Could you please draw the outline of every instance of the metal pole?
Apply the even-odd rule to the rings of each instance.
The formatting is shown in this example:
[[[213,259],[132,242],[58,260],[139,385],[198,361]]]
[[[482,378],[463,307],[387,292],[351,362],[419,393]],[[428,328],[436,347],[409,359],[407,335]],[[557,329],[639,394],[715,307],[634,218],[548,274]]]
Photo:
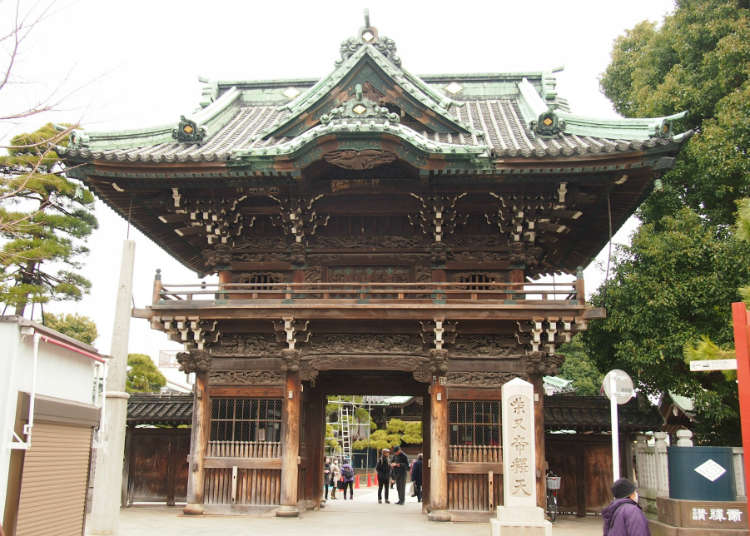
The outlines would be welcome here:
[[[617,402],[615,394],[616,394],[616,379],[614,374],[611,374],[609,379],[610,387],[611,432],[612,436],[612,446],[613,482],[618,480],[620,478],[619,443],[619,434]]]

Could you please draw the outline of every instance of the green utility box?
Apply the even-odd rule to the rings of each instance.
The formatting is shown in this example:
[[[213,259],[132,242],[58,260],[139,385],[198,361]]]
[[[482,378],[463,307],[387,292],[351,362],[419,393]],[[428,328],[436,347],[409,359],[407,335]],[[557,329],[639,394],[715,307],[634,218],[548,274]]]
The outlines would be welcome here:
[[[669,497],[673,499],[723,501],[736,501],[736,493],[732,451],[731,447],[693,447],[668,447],[669,483]]]

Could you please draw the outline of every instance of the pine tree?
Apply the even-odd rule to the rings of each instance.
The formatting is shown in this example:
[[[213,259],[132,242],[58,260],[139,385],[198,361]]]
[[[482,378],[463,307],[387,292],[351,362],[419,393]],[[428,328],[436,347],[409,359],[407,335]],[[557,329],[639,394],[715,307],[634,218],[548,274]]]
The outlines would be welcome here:
[[[82,266],[79,259],[88,252],[84,241],[98,225],[93,213],[94,195],[80,183],[66,177],[64,168],[54,148],[65,143],[60,131],[50,123],[33,132],[19,135],[12,139],[7,155],[0,156],[0,236],[6,240],[0,249],[0,301],[15,308],[15,314],[22,316],[28,303],[44,303],[50,300],[80,300],[90,287],[90,282],[79,273]]]

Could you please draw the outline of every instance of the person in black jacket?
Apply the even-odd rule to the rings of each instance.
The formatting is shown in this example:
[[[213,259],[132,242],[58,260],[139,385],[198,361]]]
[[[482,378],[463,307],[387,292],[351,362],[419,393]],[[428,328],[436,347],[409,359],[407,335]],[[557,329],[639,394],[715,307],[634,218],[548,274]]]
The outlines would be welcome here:
[[[399,501],[395,504],[403,505],[405,502],[405,489],[406,477],[409,466],[408,459],[397,444],[393,449],[394,453],[391,460],[391,466],[393,475],[398,493]]]
[[[382,495],[381,491],[385,489],[385,503],[389,503],[389,483],[391,472],[390,460],[389,459],[390,450],[386,448],[382,450],[381,456],[378,460],[376,467],[378,482],[378,503],[382,503]]]
[[[414,488],[414,494],[417,496],[418,502],[422,502],[422,471],[423,467],[422,454],[420,453],[415,461],[412,466],[411,473],[411,478]]]

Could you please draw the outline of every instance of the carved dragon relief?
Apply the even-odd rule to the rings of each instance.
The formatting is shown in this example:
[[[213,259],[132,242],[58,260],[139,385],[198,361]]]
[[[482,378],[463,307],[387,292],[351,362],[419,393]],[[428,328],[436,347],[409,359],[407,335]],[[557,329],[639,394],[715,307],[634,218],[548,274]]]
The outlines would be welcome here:
[[[416,336],[404,334],[317,334],[305,353],[310,356],[336,354],[351,354],[356,349],[366,349],[367,354],[394,354],[417,355],[422,353],[422,349]]]
[[[218,357],[277,357],[280,353],[281,348],[273,335],[259,334],[226,334],[220,339],[219,343],[212,348],[212,355]]]
[[[283,385],[285,379],[283,373],[278,371],[258,370],[212,370],[209,374],[209,383],[212,385]]]
[[[458,386],[487,387],[499,388],[505,383],[519,376],[516,374],[505,372],[448,372],[446,379],[447,386]]]
[[[515,358],[521,357],[525,354],[524,349],[512,336],[494,335],[483,335],[464,334],[456,338],[454,345],[451,350],[452,356],[457,357],[465,356],[470,357]]]
[[[564,360],[564,356],[557,354],[548,354],[544,352],[532,352],[534,353],[527,354],[524,359],[526,363],[526,370],[529,375],[538,375],[542,376],[547,375],[556,375]]]
[[[176,354],[176,359],[180,366],[180,370],[187,374],[192,373],[200,373],[210,371],[211,357],[207,352],[196,350],[192,350],[188,352],[180,352]]]

